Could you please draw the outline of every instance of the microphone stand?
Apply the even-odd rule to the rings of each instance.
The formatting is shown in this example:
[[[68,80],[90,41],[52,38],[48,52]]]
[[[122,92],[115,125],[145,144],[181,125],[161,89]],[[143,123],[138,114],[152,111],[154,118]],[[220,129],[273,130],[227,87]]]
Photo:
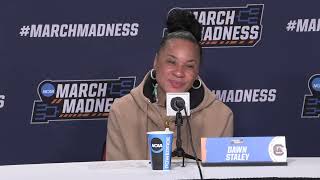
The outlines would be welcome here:
[[[183,159],[182,167],[185,167],[184,163],[185,158],[196,160],[196,158],[186,153],[182,147],[181,132],[181,127],[183,124],[183,118],[181,112],[181,110],[179,110],[176,114],[175,126],[177,127],[177,133],[176,148],[172,153],[172,157],[182,157]]]

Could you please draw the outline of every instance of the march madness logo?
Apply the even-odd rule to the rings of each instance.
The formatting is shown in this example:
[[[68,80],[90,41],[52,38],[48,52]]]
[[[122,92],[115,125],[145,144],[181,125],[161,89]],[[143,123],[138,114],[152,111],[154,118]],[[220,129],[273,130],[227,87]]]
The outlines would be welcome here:
[[[74,80],[54,81],[46,80],[40,83],[38,87],[38,93],[40,100],[34,100],[33,110],[31,118],[31,124],[48,123],[52,121],[87,120],[94,119],[101,119],[105,120],[109,114],[110,108],[114,100],[128,94],[135,86],[136,77],[121,77],[117,79],[93,80]]]
[[[308,83],[309,89],[311,94],[306,95],[304,96],[304,100],[301,117],[304,118],[316,118],[320,117],[320,74],[316,74],[311,77],[310,78]]]
[[[263,14],[264,4],[249,4],[244,7],[225,7],[203,8],[172,8],[175,9],[184,9],[192,12],[203,28],[202,31],[202,39],[200,42],[201,46],[205,48],[228,47],[252,47],[256,45],[259,41],[261,37],[262,29],[262,25],[261,23]]]

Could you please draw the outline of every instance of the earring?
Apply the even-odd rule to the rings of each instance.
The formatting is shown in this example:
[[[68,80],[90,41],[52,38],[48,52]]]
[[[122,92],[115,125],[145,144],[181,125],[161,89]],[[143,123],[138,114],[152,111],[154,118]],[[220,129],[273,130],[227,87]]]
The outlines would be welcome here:
[[[156,69],[152,69],[150,73],[151,79],[156,80],[156,74],[154,73],[156,73],[155,70]]]
[[[152,94],[154,95],[155,101],[156,102],[158,102],[158,93],[157,92],[158,84],[157,82],[154,86],[153,84],[153,90]]]
[[[194,81],[194,83],[192,85],[193,90],[194,89],[198,89],[202,86],[202,82],[199,77]]]

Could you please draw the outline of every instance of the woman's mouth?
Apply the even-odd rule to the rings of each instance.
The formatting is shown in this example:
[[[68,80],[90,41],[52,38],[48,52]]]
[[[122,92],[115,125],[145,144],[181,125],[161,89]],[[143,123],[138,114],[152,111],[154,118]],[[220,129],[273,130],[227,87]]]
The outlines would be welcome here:
[[[184,83],[180,81],[173,80],[169,80],[170,85],[174,88],[177,89],[182,88],[184,85]]]

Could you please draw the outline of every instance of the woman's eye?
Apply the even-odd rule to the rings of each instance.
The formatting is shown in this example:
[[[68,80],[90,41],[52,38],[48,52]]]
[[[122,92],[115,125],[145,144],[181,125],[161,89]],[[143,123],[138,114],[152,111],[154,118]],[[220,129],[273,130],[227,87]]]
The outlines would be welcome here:
[[[193,63],[192,65],[187,65],[188,68],[194,68],[194,67]]]
[[[170,60],[170,59],[166,61],[170,64],[175,64],[175,61],[174,60]]]

